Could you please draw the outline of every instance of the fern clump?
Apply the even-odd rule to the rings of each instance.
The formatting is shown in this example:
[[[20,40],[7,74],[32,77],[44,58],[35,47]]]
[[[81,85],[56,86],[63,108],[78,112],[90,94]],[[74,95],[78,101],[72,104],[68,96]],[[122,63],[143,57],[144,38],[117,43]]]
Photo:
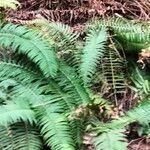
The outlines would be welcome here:
[[[100,24],[87,30],[84,42],[78,39],[79,34],[75,32],[67,25],[60,23],[49,22],[44,20],[37,20],[28,22],[27,26],[17,25],[6,22],[0,25],[0,48],[3,49],[0,61],[0,148],[5,150],[16,149],[32,149],[39,150],[47,148],[54,150],[66,150],[87,149],[83,143],[84,135],[87,131],[94,132],[93,140],[93,146],[98,150],[126,150],[128,144],[126,138],[125,129],[130,123],[137,122],[144,126],[150,123],[149,80],[145,80],[136,68],[135,73],[131,76],[135,91],[140,91],[139,95],[142,101],[138,106],[128,111],[117,119],[114,119],[110,122],[106,122],[112,110],[112,103],[105,99],[105,92],[94,89],[95,84],[93,81],[94,75],[105,77],[109,86],[105,89],[114,93],[110,93],[116,96],[115,99],[121,97],[120,93],[125,93],[124,89],[126,86],[124,82],[125,77],[123,73],[120,75],[121,70],[123,70],[122,63],[125,57],[121,57],[120,49],[116,45],[123,44],[122,39],[127,41],[130,47],[134,45],[139,46],[144,45],[147,40],[149,45],[149,33],[143,32],[143,26],[132,24],[132,28],[127,24],[120,22],[122,26],[120,27],[119,22],[104,21]],[[14,8],[18,5],[17,1],[10,0],[8,4],[3,3],[3,7],[10,7]],[[112,37],[109,27],[111,26],[116,36]],[[5,49],[10,50],[11,56],[7,56]],[[115,106],[119,106],[116,101]],[[97,83],[103,83],[102,80]],[[109,94],[106,98],[111,97]],[[141,35],[139,38],[137,34]],[[133,33],[130,35],[131,30]]]

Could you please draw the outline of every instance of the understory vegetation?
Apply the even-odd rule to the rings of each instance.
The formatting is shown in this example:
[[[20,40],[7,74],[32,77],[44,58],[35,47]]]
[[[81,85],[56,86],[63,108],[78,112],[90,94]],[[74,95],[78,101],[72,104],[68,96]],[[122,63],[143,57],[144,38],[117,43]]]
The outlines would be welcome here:
[[[73,31],[71,27],[65,24],[58,22],[50,22],[45,19],[38,19],[26,22],[26,25],[20,25],[7,22],[3,11],[1,12],[0,37],[0,133],[0,150],[45,150],[49,149],[54,150],[84,150],[88,149],[97,150],[124,150],[128,149],[129,139],[133,131],[129,129],[136,125],[134,132],[140,136],[144,136],[149,137],[150,133],[150,74],[150,25],[146,22],[140,22],[128,20],[124,18],[109,17],[104,19],[95,19],[88,21],[82,34]],[[15,0],[8,0],[4,2],[0,2],[0,6],[4,9],[8,7],[15,9],[21,5]]]

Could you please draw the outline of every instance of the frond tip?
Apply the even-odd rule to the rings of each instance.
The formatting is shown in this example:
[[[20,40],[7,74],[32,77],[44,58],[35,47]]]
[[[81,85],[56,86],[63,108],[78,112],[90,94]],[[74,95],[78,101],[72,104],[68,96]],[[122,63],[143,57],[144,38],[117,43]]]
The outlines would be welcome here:
[[[97,32],[96,30],[92,29],[91,29],[88,34],[87,37],[84,49],[83,50],[83,54],[81,58],[81,67],[80,65],[81,72],[81,76],[82,76],[85,83],[89,82],[91,77],[95,73],[98,62],[99,64],[100,57],[102,57],[105,50],[105,46],[107,39],[107,33],[105,29],[101,29]]]

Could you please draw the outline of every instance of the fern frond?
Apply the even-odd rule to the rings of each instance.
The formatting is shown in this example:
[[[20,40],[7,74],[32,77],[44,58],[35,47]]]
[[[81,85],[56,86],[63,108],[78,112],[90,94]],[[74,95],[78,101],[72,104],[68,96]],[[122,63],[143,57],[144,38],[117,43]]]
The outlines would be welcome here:
[[[125,63],[124,58],[120,56],[119,52],[113,49],[107,49],[105,53],[104,52],[104,56],[101,60],[102,78],[103,76],[104,81],[101,82],[104,82],[102,83],[107,85],[107,90],[108,88],[111,93],[112,91],[112,97],[116,98],[115,99],[116,105],[118,105],[117,94],[122,94],[126,92],[126,88],[125,77],[123,70],[125,69]],[[104,92],[106,92],[105,90]]]
[[[51,147],[55,150],[66,149],[74,150],[74,143],[70,128],[69,123],[66,118],[64,113],[65,107],[60,101],[61,100],[62,102],[62,96],[60,99],[59,96],[48,93],[46,92],[52,91],[49,89],[46,90],[48,91],[44,91],[49,95],[39,95],[49,86],[43,87],[45,88],[40,87],[33,83],[30,84],[32,85],[24,85],[24,86],[20,84],[14,86],[11,91],[13,102],[17,103],[20,102],[25,107],[23,102],[30,102],[32,107],[34,111],[35,110],[36,117],[38,121],[37,123],[41,128],[41,134],[42,134],[47,145]],[[16,109],[14,112],[17,111]]]
[[[75,148],[74,142],[72,136],[71,130],[68,122],[66,117],[62,114],[59,111],[59,105],[58,107],[54,105],[48,105],[43,107],[39,106],[41,111],[38,111],[37,109],[37,116],[39,123],[40,128],[41,126],[41,134],[43,135],[44,139],[47,142],[45,143],[53,149],[51,150],[74,150]]]
[[[120,33],[116,33],[117,40],[121,43],[122,43],[123,47],[130,52],[134,51],[136,52],[141,50],[142,49],[150,47],[150,33],[146,32],[141,33],[135,32],[128,33],[122,32],[123,33],[118,32]]]
[[[139,91],[140,96],[150,96],[150,82],[148,78],[147,79],[145,75],[142,75],[142,72],[137,68],[133,68],[135,69],[131,69],[133,70],[132,77],[131,78],[134,84],[135,84],[135,89],[136,87],[137,91]]]
[[[52,39],[55,43],[53,44],[56,44],[58,48],[61,48],[63,50],[69,49],[71,45],[71,48],[75,43],[79,35],[71,29],[71,27],[65,24],[63,24],[59,22],[49,22],[45,19],[35,19],[37,20],[29,21],[29,24],[34,24],[36,26],[40,26],[40,29],[41,27],[43,34],[44,32],[45,37]]]
[[[0,108],[0,125],[3,126],[9,126],[7,125],[11,124],[21,121],[30,122],[30,124],[33,124],[33,122],[36,122],[34,115],[34,112],[30,109],[29,105],[25,102],[21,101],[22,102],[13,103],[9,103],[6,105],[1,105]]]
[[[100,135],[100,132],[98,136],[93,139],[93,144],[94,142],[95,148],[97,150],[127,150],[127,141],[124,134],[123,135],[124,130],[113,129],[115,130],[111,130],[101,133]]]
[[[74,119],[70,121],[71,130],[73,137],[74,140],[76,145],[77,145],[78,148],[81,148],[81,146],[83,143],[83,137],[85,130],[85,126],[84,119]]]
[[[124,116],[120,117],[119,118],[112,121],[113,122],[102,124],[104,123],[100,124],[91,130],[98,130],[102,132],[110,129],[112,130],[115,129],[121,129],[125,127],[131,123],[135,122],[139,122],[142,126],[143,125],[150,123],[150,99],[145,99],[147,100],[142,100],[144,101],[140,103],[139,106],[136,107],[132,109],[127,112],[126,113]]]
[[[89,82],[91,77],[95,73],[97,65],[98,64],[100,59],[103,55],[105,50],[105,46],[107,39],[107,35],[106,31],[107,30],[101,29],[97,31],[95,30],[90,30],[87,36],[86,43],[85,41],[85,46],[83,50],[83,55],[81,57],[81,64],[80,68],[81,72],[81,76],[82,76],[85,83]]]
[[[60,73],[57,79],[59,82],[59,86],[62,87],[63,90],[73,97],[76,102],[77,105],[87,105],[91,100],[88,93],[86,89],[83,85],[83,84],[82,80],[78,78],[76,73],[74,69],[65,65],[62,64],[60,68]]]
[[[128,34],[128,32],[133,33],[131,32],[136,32],[140,33],[148,31],[149,33],[150,26],[149,28],[149,24],[147,21],[146,23],[141,21],[140,22],[133,20],[129,20],[125,18],[113,17],[108,17],[108,18],[97,20],[99,19],[95,19],[88,23],[87,24],[87,28],[94,28],[103,27],[107,28],[108,27],[112,29],[116,32],[117,31],[119,33],[123,32],[127,32]]]
[[[41,150],[42,148],[42,142],[40,138],[40,136],[36,129],[28,124],[24,123],[16,123],[18,124],[14,124],[8,127],[1,127],[0,130],[0,149],[10,150],[14,149],[15,150],[24,150],[24,149],[28,150],[32,149],[37,150]]]
[[[31,71],[28,67],[21,65],[23,64],[16,63],[12,61],[0,61],[0,78],[2,78],[3,80],[3,78],[7,79],[14,78],[18,81],[21,81],[27,84],[28,83],[29,83],[35,80],[41,80],[39,79],[43,76],[39,73]]]
[[[35,26],[34,28],[38,30],[42,34],[44,38],[48,40],[50,44],[54,45],[55,48],[56,46],[56,50],[58,57],[62,59],[66,62],[71,65],[74,65],[74,63],[78,62],[77,59],[78,47],[77,47],[79,42],[77,40],[79,36],[79,34],[78,33],[73,31],[73,29],[69,26],[65,24],[58,22],[49,22],[48,20],[44,19],[36,19],[32,21],[28,21],[29,27],[31,24],[31,28],[33,24]]]
[[[50,93],[51,93],[51,99],[49,95],[48,99],[49,97],[48,101],[53,101],[51,102],[59,103],[60,107],[61,105],[64,110],[64,113],[68,113],[72,112],[77,105],[72,96],[73,95],[70,95],[62,90],[59,86],[58,83],[53,80],[50,80],[49,84],[44,86],[45,90],[45,94]]]
[[[52,76],[53,77],[55,76],[57,71],[58,67],[56,56],[54,50],[54,49],[47,41],[43,39],[41,35],[33,30],[27,29],[27,28],[23,26],[19,26],[11,24],[7,24],[3,26],[1,26],[0,31],[0,46],[4,48],[12,48],[15,52],[22,53],[27,55],[29,59],[38,65],[46,77]]]
[[[109,18],[105,19],[97,20],[93,21],[93,23],[89,23],[87,26],[87,28],[96,28],[103,27],[108,28],[114,32],[116,40],[117,39],[121,44],[122,42],[122,44],[126,51],[127,50],[132,52],[133,50],[136,51],[140,51],[141,49],[150,47],[150,28],[149,23],[145,24],[141,22],[136,22],[121,18]]]
[[[63,97],[59,98],[59,95],[53,95],[53,93],[45,93],[49,95],[40,95],[43,91],[48,92],[52,90],[48,89],[45,91],[46,90],[44,89],[49,87],[47,86],[43,88],[33,83],[29,83],[32,85],[26,85],[20,84],[16,85],[17,83],[13,86],[15,87],[11,89],[11,93],[12,97],[14,103],[20,103],[25,107],[24,103],[31,103],[31,107],[35,110],[36,117],[38,121],[37,123],[41,128],[41,134],[42,134],[47,145],[51,147],[55,150],[66,149],[74,150],[74,143],[72,135],[70,131],[71,131],[69,124],[66,117],[65,118],[64,110],[67,108],[62,108],[66,106],[62,105],[62,98]],[[14,112],[17,111],[17,113],[20,113],[19,116],[22,116],[24,120],[22,121],[26,121],[23,115],[15,108]],[[8,116],[11,117],[11,115]],[[9,101],[8,104],[9,106]]]
[[[20,5],[20,3],[16,0],[3,0],[5,1],[0,1],[0,7],[4,8],[8,8],[17,9]]]

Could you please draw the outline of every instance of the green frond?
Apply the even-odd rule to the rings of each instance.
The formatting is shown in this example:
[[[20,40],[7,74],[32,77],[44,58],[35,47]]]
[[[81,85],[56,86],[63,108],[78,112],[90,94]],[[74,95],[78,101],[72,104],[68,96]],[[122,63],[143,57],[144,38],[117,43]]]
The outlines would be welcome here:
[[[50,80],[49,84],[47,85],[45,85],[45,94],[50,93],[52,93],[50,94],[52,95],[47,98],[49,102],[50,101],[54,102],[59,103],[60,107],[61,105],[64,110],[64,113],[68,113],[72,112],[77,105],[72,96],[73,95],[70,95],[62,90],[59,86],[58,83],[53,80]]]
[[[20,6],[20,3],[16,0],[5,0],[3,1],[4,0],[0,1],[0,7],[4,8],[8,8],[17,9],[18,6]]]
[[[51,39],[56,43],[53,44],[56,44],[58,48],[61,48],[63,50],[69,49],[70,45],[72,47],[75,43],[79,35],[75,32],[74,33],[70,26],[67,25],[59,22],[49,22],[45,19],[36,19],[32,21],[29,21],[29,24],[35,24],[35,26],[40,26],[41,30],[42,29],[43,34],[46,38]]]
[[[0,61],[0,80],[4,78],[7,79],[14,78],[18,81],[25,82],[23,83],[28,83],[33,81],[36,80],[40,80],[41,76],[42,76],[39,72],[35,72],[31,71],[28,67],[24,66],[21,64],[9,61]]]
[[[90,79],[95,72],[96,70],[96,68],[100,60],[100,59],[103,55],[105,50],[105,46],[107,39],[107,35],[106,30],[102,29],[98,30],[99,31],[93,30],[91,29],[87,35],[87,40],[86,38],[85,46],[83,50],[83,55],[81,57],[81,64],[80,68],[81,72],[81,76],[82,76],[85,83],[89,82],[90,80]]]
[[[78,148],[81,148],[81,146],[83,143],[83,136],[85,132],[85,126],[86,128],[84,121],[84,119],[74,119],[70,121],[71,130],[73,137],[74,140],[76,145],[77,145]]]
[[[127,117],[128,115],[130,119],[131,117],[134,122],[134,120],[140,123],[141,124],[146,124],[150,123],[150,99],[146,99],[148,100],[142,100],[144,101],[140,103],[138,107],[136,107],[128,112],[127,113]]]
[[[139,33],[137,32],[131,32],[127,33],[123,32],[122,33],[118,32],[120,33],[116,33],[117,40],[122,44],[124,48],[130,52],[135,51],[136,51],[136,52],[141,50],[142,49],[150,47],[150,33],[146,32]]]
[[[97,20],[99,19],[95,19],[88,23],[87,22],[87,27],[86,27],[87,29],[90,28],[106,27],[104,28],[108,27],[112,29],[116,32],[117,31],[119,33],[123,32],[127,32],[128,34],[128,32],[133,33],[131,32],[136,32],[140,33],[148,31],[149,33],[150,26],[149,28],[149,24],[147,21],[146,23],[141,21],[129,20],[125,18],[113,17],[108,17],[108,18]]]
[[[145,24],[141,22],[132,21],[122,18],[106,18],[108,19],[103,19],[92,21],[92,23],[88,23],[87,28],[96,28],[103,27],[108,28],[111,30],[113,30],[115,37],[122,45],[125,49],[132,52],[133,51],[140,51],[141,49],[150,47],[150,28],[149,23]]]
[[[94,146],[95,144],[95,149],[98,150],[127,150],[127,141],[124,134],[123,135],[124,130],[123,130],[113,129],[115,130],[111,130],[101,133],[101,134],[99,133],[93,140]]]
[[[150,96],[150,82],[148,77],[147,79],[145,74],[144,76],[142,73],[143,72],[138,69],[138,68],[134,68],[133,70],[132,68],[133,72],[131,78],[133,82],[135,85],[135,87],[139,93],[140,96],[144,96],[142,95],[146,96]]]
[[[0,108],[0,125],[3,126],[9,126],[7,125],[11,124],[21,121],[30,122],[30,124],[33,124],[33,122],[36,122],[34,115],[34,113],[30,108],[28,104],[24,101],[23,103],[23,101],[19,102],[19,101],[16,103],[11,103],[11,102],[6,105],[1,105]]]
[[[14,86],[11,91],[13,102],[23,104],[25,110],[25,106],[24,103],[29,101],[31,103],[31,107],[35,110],[35,114],[37,114],[36,118],[38,122],[37,123],[41,128],[41,134],[42,134],[47,145],[51,147],[55,150],[66,149],[74,150],[74,143],[69,123],[66,118],[64,113],[65,107],[61,102],[63,97],[59,98],[59,95],[53,95],[53,93],[46,93],[49,95],[40,95],[40,93],[44,91],[48,86],[44,87],[41,91],[40,87],[36,86],[36,84],[32,83],[31,82],[31,87],[28,85],[19,84]],[[48,90],[44,92],[52,92],[51,89],[46,89]],[[23,115],[18,111],[19,117],[21,115]],[[15,107],[13,112],[17,111]],[[10,114],[9,117],[11,117]]]
[[[35,127],[28,125],[30,124],[22,123],[16,123],[18,124],[14,124],[8,127],[0,127],[0,149],[11,150],[41,150],[42,148],[42,142],[40,138],[40,136]]]
[[[73,31],[73,29],[69,26],[65,24],[58,22],[50,22],[45,19],[36,19],[32,21],[28,21],[29,26],[35,25],[34,26],[34,28],[38,30],[43,36],[43,37],[49,41],[49,43],[55,47],[56,47],[56,50],[58,57],[62,59],[69,64],[72,65],[72,64],[77,62],[78,44],[79,43],[77,40],[77,39],[79,35],[78,33]]]
[[[59,83],[59,86],[73,98],[74,98],[75,101],[77,105],[81,105],[79,104],[85,105],[89,104],[91,100],[87,91],[83,84],[83,81],[79,78],[78,77],[74,69],[70,67],[66,66],[62,64],[60,68],[59,67],[60,72],[59,77],[58,75],[57,79]]]
[[[0,46],[4,48],[9,48],[13,49],[16,52],[26,54],[30,60],[37,64],[46,77],[52,76],[53,78],[56,74],[58,69],[58,66],[56,56],[54,50],[54,48],[45,40],[42,37],[39,33],[33,30],[27,28],[23,26],[19,26],[11,24],[7,24],[3,26],[1,26],[0,31]]]
[[[39,125],[41,128],[41,134],[42,134],[47,145],[51,147],[52,149],[53,150],[74,150],[75,148],[75,147],[71,131],[69,124],[66,117],[58,111],[60,110],[59,106],[55,105],[49,105],[45,106],[39,106],[40,110],[39,112],[37,109],[37,117]]]

